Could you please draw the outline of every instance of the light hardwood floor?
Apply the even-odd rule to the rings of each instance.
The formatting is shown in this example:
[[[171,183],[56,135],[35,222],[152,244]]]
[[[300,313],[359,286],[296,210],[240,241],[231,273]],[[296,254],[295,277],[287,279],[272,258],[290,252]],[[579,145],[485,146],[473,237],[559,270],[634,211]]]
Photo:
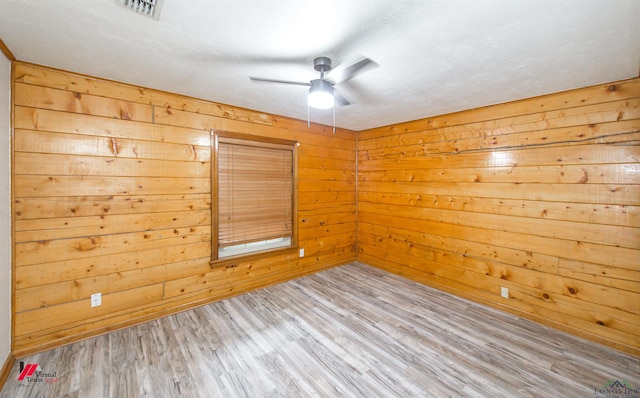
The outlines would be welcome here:
[[[55,372],[56,379],[28,383],[17,381],[19,370],[16,365],[0,396],[5,397],[331,397],[595,397],[595,389],[612,380],[623,380],[635,386],[640,386],[640,359],[499,311],[484,307],[365,265],[354,263],[251,293],[21,359],[27,364],[38,364],[45,373]]]

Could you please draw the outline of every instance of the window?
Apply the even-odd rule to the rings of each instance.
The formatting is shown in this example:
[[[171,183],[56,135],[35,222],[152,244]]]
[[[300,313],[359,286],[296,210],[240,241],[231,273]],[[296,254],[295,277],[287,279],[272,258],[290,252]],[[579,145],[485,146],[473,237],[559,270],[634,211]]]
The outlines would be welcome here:
[[[222,260],[236,256],[268,252],[279,249],[295,247],[297,243],[295,237],[296,189],[296,143],[292,141],[273,139],[221,132],[214,135],[213,182],[213,202],[214,222],[212,260]]]

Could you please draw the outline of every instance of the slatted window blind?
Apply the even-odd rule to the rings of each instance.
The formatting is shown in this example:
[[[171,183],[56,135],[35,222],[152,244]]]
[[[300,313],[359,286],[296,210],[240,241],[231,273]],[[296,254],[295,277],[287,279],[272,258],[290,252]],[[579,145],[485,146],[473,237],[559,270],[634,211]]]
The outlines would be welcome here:
[[[224,257],[226,253],[237,253],[238,249],[243,253],[265,250],[273,247],[290,246],[292,237],[293,157],[292,146],[231,138],[219,137],[218,145],[218,257]]]

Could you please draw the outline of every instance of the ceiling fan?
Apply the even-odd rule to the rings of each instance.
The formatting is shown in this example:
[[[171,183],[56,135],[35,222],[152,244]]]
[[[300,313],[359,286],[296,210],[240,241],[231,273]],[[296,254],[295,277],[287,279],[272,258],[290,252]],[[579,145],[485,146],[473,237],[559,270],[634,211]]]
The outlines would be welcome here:
[[[375,62],[368,58],[364,58],[346,67],[339,70],[340,76],[334,79],[325,75],[332,70],[332,59],[326,56],[320,56],[313,59],[313,66],[316,71],[320,72],[320,78],[312,80],[309,82],[302,82],[272,79],[256,77],[250,77],[251,81],[309,86],[308,102],[309,106],[320,109],[328,109],[334,107],[334,105],[345,106],[351,103],[335,89],[335,85],[352,79],[363,72],[367,69],[378,66]]]

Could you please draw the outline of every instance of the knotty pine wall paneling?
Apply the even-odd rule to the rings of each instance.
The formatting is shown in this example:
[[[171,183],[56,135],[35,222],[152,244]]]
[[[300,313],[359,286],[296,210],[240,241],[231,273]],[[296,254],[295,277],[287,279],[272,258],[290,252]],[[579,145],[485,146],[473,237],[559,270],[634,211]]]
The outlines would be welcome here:
[[[14,267],[13,352],[18,356],[49,348],[352,261],[355,257],[355,183],[356,143],[354,132],[340,130],[334,135],[331,128],[315,125],[308,129],[305,122],[19,62],[13,69],[14,105],[14,187],[13,198],[15,263]],[[223,267],[211,266],[211,129],[299,141],[298,220],[299,246],[305,249],[305,258],[287,254]],[[102,306],[90,308],[90,294],[102,292]]]
[[[358,137],[358,259],[363,262],[590,339],[640,356],[640,79],[634,79],[364,131]],[[501,298],[501,286],[509,289],[509,298]]]

